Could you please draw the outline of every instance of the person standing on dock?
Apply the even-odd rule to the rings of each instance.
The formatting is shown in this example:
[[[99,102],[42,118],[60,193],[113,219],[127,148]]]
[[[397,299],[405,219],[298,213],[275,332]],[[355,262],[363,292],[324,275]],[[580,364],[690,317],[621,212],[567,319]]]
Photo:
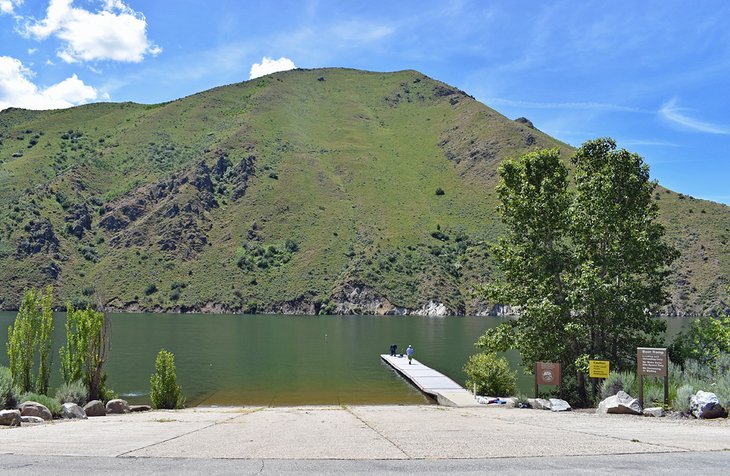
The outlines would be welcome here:
[[[412,359],[414,351],[413,347],[409,344],[406,350],[407,358],[408,356],[408,362],[410,366]]]
[[[390,356],[395,356],[397,351],[397,344],[392,344],[390,347]]]

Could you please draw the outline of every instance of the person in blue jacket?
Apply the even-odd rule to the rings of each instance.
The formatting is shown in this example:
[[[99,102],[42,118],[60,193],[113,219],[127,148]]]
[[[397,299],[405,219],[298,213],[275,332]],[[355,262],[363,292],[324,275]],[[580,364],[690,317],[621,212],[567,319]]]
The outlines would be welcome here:
[[[407,358],[408,356],[408,362],[410,366],[412,359],[414,351],[413,347],[409,344],[406,350]]]

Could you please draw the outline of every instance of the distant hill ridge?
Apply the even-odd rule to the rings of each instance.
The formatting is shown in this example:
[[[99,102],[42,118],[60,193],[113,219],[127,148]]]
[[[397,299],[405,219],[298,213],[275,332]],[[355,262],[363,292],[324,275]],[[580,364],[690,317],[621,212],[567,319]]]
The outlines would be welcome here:
[[[343,69],[292,70],[211,90],[163,104],[101,103],[54,111],[4,110],[0,119],[0,309],[16,309],[24,287],[54,284],[58,306],[69,300],[79,305],[101,299],[118,310],[207,312],[478,314],[509,312],[508,308],[484,301],[475,290],[497,272],[486,247],[502,230],[496,207],[497,166],[504,159],[538,148],[558,147],[567,161],[573,148],[542,133],[523,117],[513,122],[458,89],[413,71],[377,73]],[[669,239],[683,252],[672,273],[672,303],[665,312],[676,315],[720,313],[728,308],[723,290],[728,283],[730,207],[658,188],[656,195]]]

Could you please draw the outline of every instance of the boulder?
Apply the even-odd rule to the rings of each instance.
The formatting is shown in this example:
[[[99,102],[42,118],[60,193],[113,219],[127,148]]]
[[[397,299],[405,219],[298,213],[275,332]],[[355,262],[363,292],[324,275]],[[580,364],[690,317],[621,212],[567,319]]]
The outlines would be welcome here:
[[[550,410],[551,408],[551,401],[546,399],[538,398],[536,399],[528,399],[528,404],[529,404],[531,408],[535,409],[546,410]]]
[[[46,422],[43,418],[35,416],[21,416],[21,422],[23,423],[38,424],[42,424]]]
[[[724,417],[725,410],[721,405],[718,398],[715,394],[710,392],[699,391],[694,395],[690,397],[690,411],[693,416],[700,419],[707,419],[720,418]]]
[[[489,399],[487,397],[481,396],[477,396],[477,398],[476,399],[478,404],[487,404],[489,403]]]
[[[86,404],[83,408],[84,412],[88,417],[105,416],[106,414],[106,408],[103,403],[99,400],[92,400]]]
[[[21,416],[33,416],[42,418],[42,419],[50,421],[53,417],[49,409],[45,406],[37,402],[31,401],[26,401],[19,406]]]
[[[142,412],[149,411],[151,410],[151,406],[147,405],[130,405],[129,407],[129,411],[132,412]]]
[[[638,415],[642,414],[641,407],[637,399],[632,397],[623,391],[619,391],[616,395],[611,396],[602,401],[597,408],[596,413],[609,414],[629,414]]]
[[[661,407],[651,407],[643,410],[643,415],[646,417],[664,417],[665,415],[665,410]]]
[[[61,417],[65,419],[87,419],[87,416],[85,412],[80,406],[75,403],[69,402],[62,405]]]
[[[21,414],[19,410],[0,410],[0,426],[21,426]]]
[[[130,408],[128,402],[122,399],[114,399],[107,402],[106,407],[106,414],[125,414],[130,412]]]
[[[567,401],[560,399],[549,399],[551,411],[555,412],[564,411],[570,411],[571,407]]]

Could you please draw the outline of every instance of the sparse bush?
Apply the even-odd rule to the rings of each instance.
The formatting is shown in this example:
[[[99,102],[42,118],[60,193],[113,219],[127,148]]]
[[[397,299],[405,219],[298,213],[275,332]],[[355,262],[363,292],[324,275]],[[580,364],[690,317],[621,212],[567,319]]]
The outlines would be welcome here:
[[[620,391],[624,390],[623,380],[620,373],[616,372],[610,372],[609,376],[601,383],[601,398],[604,399],[617,394]]]
[[[22,395],[20,399],[20,403],[31,401],[39,403],[43,405],[48,408],[52,415],[56,418],[60,417],[62,408],[60,402],[55,398],[40,394],[32,392],[27,392]]]
[[[157,286],[154,284],[149,284],[144,291],[146,296],[149,296],[157,292],[158,290]]]
[[[75,403],[80,406],[82,406],[86,404],[88,400],[88,391],[82,380],[78,380],[70,383],[64,383],[56,390],[55,397],[61,404],[66,403]]]
[[[445,193],[445,191],[440,187],[438,187],[435,192],[436,195],[439,196],[444,195]]]
[[[672,407],[676,410],[680,411],[684,413],[689,413],[690,398],[694,393],[694,389],[692,385],[687,384],[680,386],[677,390],[677,394],[676,398],[672,402]]]
[[[4,409],[15,408],[18,402],[19,395],[17,390],[14,386],[11,371],[6,367],[0,367],[0,409]]]
[[[515,393],[516,389],[517,379],[516,372],[510,368],[507,360],[503,357],[498,357],[493,353],[480,353],[471,356],[464,367],[464,371],[467,375],[466,385],[470,390],[476,383],[476,390],[478,395],[486,395],[498,397],[511,395]]]
[[[175,409],[182,408],[184,404],[184,398],[181,387],[177,383],[176,371],[173,354],[165,349],[161,349],[156,358],[155,365],[155,372],[150,379],[150,396],[153,407],[159,409]]]

